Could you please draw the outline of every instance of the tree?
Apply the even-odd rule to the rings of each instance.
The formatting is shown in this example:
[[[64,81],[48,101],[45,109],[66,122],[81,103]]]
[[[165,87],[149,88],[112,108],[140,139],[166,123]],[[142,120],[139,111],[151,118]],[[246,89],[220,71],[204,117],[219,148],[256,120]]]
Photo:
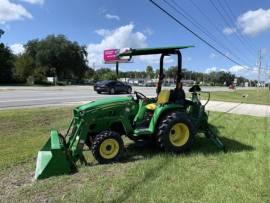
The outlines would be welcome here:
[[[14,56],[11,51],[11,50],[2,43],[0,43],[0,83],[8,83],[12,82],[13,78],[14,58]]]
[[[246,84],[244,83],[249,81],[245,78],[241,76],[237,78],[237,85],[242,86],[243,86]]]
[[[116,73],[110,72],[108,72],[104,74],[102,78],[105,80],[117,80],[117,77]]]
[[[221,72],[216,72],[217,76],[217,82],[222,85],[226,84],[224,85],[228,86],[231,85],[233,83],[235,76],[235,75],[229,72],[219,71]]]
[[[17,79],[24,81],[26,81],[26,80],[29,76],[33,76],[34,74],[35,65],[34,61],[32,57],[26,54],[22,54],[17,57],[15,63],[15,74]]]
[[[57,75],[58,79],[62,80],[63,79],[70,79],[74,78],[76,79],[80,79],[84,76],[85,72],[88,68],[87,61],[87,52],[85,46],[80,46],[77,42],[73,42],[69,40],[63,35],[50,35],[42,40],[32,40],[28,42],[25,46],[26,50],[26,54],[33,58],[36,67],[43,69],[42,71],[38,71],[39,73],[43,73],[47,76],[53,76]]]
[[[154,71],[152,66],[147,66],[146,68],[146,72],[147,76],[149,79],[154,77]]]
[[[97,69],[96,72],[95,70],[93,76],[92,77],[94,81],[103,80],[107,79],[106,80],[113,78],[115,76],[112,76],[113,71],[111,69],[107,68],[99,68],[101,69]]]
[[[85,76],[84,77],[88,79],[92,78],[93,77],[95,73],[94,69],[90,68],[88,68],[85,72]]]
[[[169,78],[175,78],[177,73],[177,67],[176,66],[172,66],[169,68],[168,69],[166,72],[166,76]]]

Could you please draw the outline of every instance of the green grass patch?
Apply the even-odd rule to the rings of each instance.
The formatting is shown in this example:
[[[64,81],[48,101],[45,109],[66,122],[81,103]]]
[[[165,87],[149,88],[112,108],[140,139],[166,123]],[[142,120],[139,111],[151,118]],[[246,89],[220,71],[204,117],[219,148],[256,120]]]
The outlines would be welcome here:
[[[40,148],[45,142],[48,138],[50,129],[56,127],[61,130],[65,129],[67,126],[67,124],[71,118],[71,108],[52,109],[40,108],[34,108],[36,109],[18,110],[9,110],[0,112],[0,136],[1,140],[0,145],[0,153],[1,157],[0,162],[0,169],[7,167],[13,164],[19,163],[36,155],[36,151],[35,150]]]
[[[270,105],[270,92],[268,89],[248,90],[239,90],[235,89],[237,90],[225,91],[223,91],[211,92],[211,100],[221,101],[245,103],[254,104],[259,104]],[[203,93],[202,95],[202,99],[206,99],[206,97]]]
[[[1,141],[0,148],[0,199],[4,202],[13,202],[22,201],[41,202],[45,201],[54,202],[270,202],[269,190],[270,180],[270,147],[269,118],[262,118],[210,112],[210,123],[215,126],[219,135],[227,147],[228,153],[221,152],[211,142],[201,135],[198,136],[191,152],[177,156],[160,152],[156,149],[142,143],[135,144],[126,140],[126,152],[123,162],[117,164],[103,165],[98,165],[89,152],[85,151],[90,166],[80,166],[78,174],[60,176],[38,181],[33,181],[35,166],[35,159],[38,151],[49,137],[49,129],[54,128],[62,130],[66,128],[71,117],[71,108],[52,109],[47,108],[43,109],[15,110],[0,111],[0,137]]]

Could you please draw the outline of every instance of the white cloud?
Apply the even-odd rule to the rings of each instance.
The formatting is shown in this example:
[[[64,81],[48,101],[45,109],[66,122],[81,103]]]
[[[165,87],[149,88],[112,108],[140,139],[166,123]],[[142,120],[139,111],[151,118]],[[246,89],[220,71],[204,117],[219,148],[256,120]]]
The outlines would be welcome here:
[[[229,72],[234,73],[238,73],[244,70],[245,70],[245,68],[241,66],[237,65],[235,65],[233,66],[228,69]]]
[[[111,33],[111,31],[107,29],[97,29],[99,30],[95,30],[95,34],[96,33],[101,36],[104,36],[112,34]]]
[[[225,68],[220,68],[214,67],[206,69],[206,73],[222,71],[227,72],[229,72],[236,75],[237,76],[242,76],[249,79],[257,79],[258,69],[257,67],[251,67],[245,66],[233,65],[233,66]]]
[[[249,67],[245,66],[243,67],[235,65],[236,66],[233,66],[229,68],[228,67],[228,71],[236,75],[237,76],[242,76],[249,79],[257,79],[258,75],[258,68],[256,67]]]
[[[205,71],[205,73],[216,72],[217,71],[217,67],[213,67],[211,68],[207,68]]]
[[[216,68],[218,67],[207,68],[205,72],[207,73],[221,71],[235,73],[235,74],[238,73],[246,71],[249,68],[245,66],[233,65],[235,66],[232,66],[228,68]]]
[[[108,14],[107,14],[104,16],[108,19],[111,19],[118,20],[119,22],[120,18],[120,17],[116,15]]]
[[[103,51],[106,49],[116,48],[117,49],[129,47],[134,48],[142,48],[147,47],[147,45],[146,41],[147,37],[141,32],[138,32],[134,31],[134,24],[130,23],[130,24],[125,25],[118,28],[114,30],[109,30],[103,29],[103,31],[100,31],[98,35],[103,34],[103,38],[100,43],[93,44],[93,43],[88,45],[87,47],[89,64],[92,65],[94,62],[96,66],[100,66],[103,62]],[[145,59],[139,58],[142,60],[147,60]],[[111,33],[107,35],[105,33]]]
[[[143,31],[143,33],[147,34],[147,35],[151,36],[154,32],[151,28],[145,28]]]
[[[22,0],[20,1],[26,2],[32,4],[38,4],[43,5],[45,0]]]
[[[22,44],[18,43],[14,44],[13,43],[10,47],[10,48],[14,55],[15,54],[16,55],[24,53],[25,50]]]
[[[237,23],[243,34],[249,35],[253,36],[257,34],[265,31],[270,30],[270,9],[266,10],[265,10],[261,8],[260,9],[252,11],[252,10],[246,12],[237,18]]]
[[[232,27],[227,27],[223,29],[223,33],[227,35],[229,35],[235,33],[237,31],[236,28]]]
[[[26,18],[31,19],[32,17],[32,16],[22,5],[13,3],[11,1],[7,0],[0,0],[0,24],[4,24],[8,21],[21,20]]]
[[[219,71],[228,72],[228,70],[223,68],[219,69]]]

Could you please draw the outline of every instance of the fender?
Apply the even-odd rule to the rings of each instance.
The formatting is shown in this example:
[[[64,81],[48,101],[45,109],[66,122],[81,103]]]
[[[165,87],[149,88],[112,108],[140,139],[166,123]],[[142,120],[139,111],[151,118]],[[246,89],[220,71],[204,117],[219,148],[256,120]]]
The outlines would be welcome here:
[[[171,111],[181,111],[185,112],[185,109],[183,105],[177,104],[161,104],[156,107],[154,114],[150,122],[149,129],[152,133],[154,133],[160,119],[160,118],[166,114]]]

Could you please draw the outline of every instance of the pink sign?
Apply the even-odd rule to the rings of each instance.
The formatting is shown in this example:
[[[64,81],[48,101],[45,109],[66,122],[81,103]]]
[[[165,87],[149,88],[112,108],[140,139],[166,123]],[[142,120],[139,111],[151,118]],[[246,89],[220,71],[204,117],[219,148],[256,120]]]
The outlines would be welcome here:
[[[107,49],[109,50],[104,50],[104,61],[107,62],[115,61],[119,60],[119,59],[118,55],[120,50],[118,49]]]

